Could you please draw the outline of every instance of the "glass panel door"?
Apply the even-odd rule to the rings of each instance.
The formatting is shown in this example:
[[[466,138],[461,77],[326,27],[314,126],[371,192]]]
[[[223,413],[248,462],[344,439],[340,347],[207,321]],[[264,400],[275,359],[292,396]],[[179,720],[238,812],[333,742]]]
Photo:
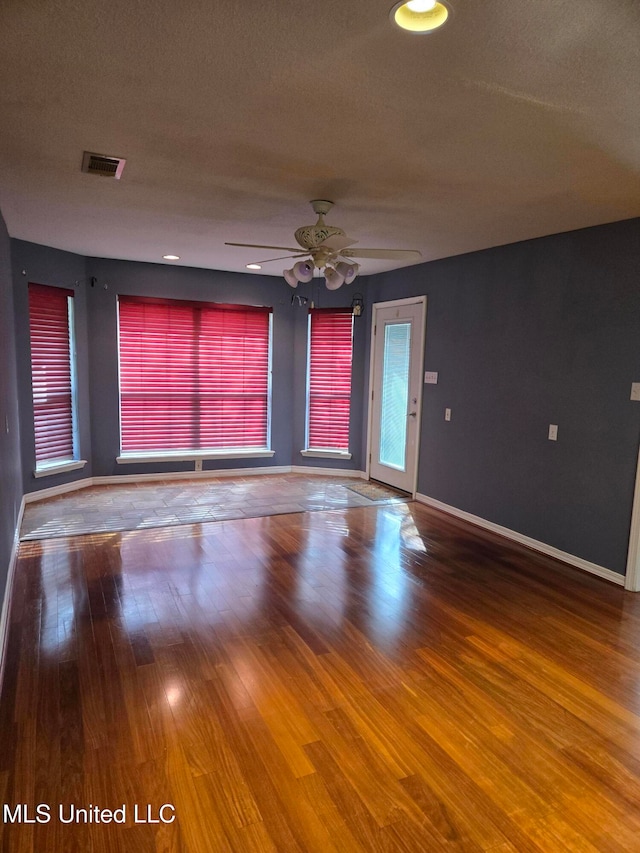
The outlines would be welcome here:
[[[424,359],[424,338],[426,303],[424,296],[416,299],[402,300],[374,305],[371,377],[372,375],[368,473],[369,477],[411,493],[416,491],[422,391],[422,371]]]
[[[382,464],[404,471],[406,466],[407,409],[408,411],[411,324],[407,322],[385,325],[383,362],[380,437],[379,457],[378,461]]]

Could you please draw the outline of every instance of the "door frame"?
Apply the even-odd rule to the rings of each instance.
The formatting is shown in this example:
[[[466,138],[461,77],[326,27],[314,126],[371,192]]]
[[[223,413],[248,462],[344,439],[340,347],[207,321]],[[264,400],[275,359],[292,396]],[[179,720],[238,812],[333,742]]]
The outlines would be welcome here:
[[[636,592],[640,591],[640,452],[639,450],[638,462],[637,466],[630,530],[628,554],[624,586],[627,590]]]
[[[372,318],[370,334],[370,349],[369,382],[367,402],[368,407],[367,428],[366,463],[365,467],[366,479],[370,479],[373,412],[372,400],[374,376],[375,348],[376,339],[375,332],[379,310],[391,308],[418,304],[422,305],[422,321],[419,325],[419,350],[421,354],[420,372],[421,380],[418,386],[416,434],[417,446],[414,469],[412,473],[412,485],[411,494],[414,499],[416,495],[420,452],[420,442],[422,411],[423,389],[424,383],[422,379],[424,364],[426,332],[427,302],[427,295],[412,297],[382,302],[372,303]]]

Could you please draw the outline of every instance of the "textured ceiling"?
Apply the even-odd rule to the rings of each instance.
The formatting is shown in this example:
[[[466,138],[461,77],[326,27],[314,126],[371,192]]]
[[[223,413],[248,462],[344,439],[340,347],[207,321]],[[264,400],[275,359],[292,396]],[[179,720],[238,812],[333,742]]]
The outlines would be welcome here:
[[[5,0],[0,8],[0,205],[11,236],[88,255],[160,262],[164,253],[179,254],[183,265],[243,271],[246,263],[269,256],[269,252],[225,247],[225,240],[291,246],[295,227],[316,221],[307,201],[327,197],[337,204],[326,219],[359,240],[359,246],[419,249],[427,260],[640,215],[640,2],[629,0],[452,0],[455,14],[443,30],[428,36],[409,35],[389,24],[390,0],[324,0],[320,3],[253,0],[125,0]],[[111,181],[79,172],[84,149],[128,159],[121,181]],[[366,261],[364,274],[392,268],[398,263]],[[284,263],[264,267],[263,272],[281,275]]]

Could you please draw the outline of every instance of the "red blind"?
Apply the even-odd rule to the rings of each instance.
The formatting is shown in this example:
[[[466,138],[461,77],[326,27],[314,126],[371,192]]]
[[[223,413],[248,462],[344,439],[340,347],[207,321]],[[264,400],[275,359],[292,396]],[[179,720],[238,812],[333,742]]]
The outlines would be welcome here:
[[[353,316],[350,310],[337,311],[333,309],[315,309],[310,311],[309,377],[308,448],[313,449],[325,449],[348,450],[349,444],[352,356],[352,332]]]
[[[270,309],[241,306],[222,306],[174,301],[148,301],[127,297],[119,297],[119,318],[121,438],[122,452],[266,447],[268,435]]]
[[[36,464],[52,460],[73,459],[73,419],[71,353],[69,319],[69,298],[73,296],[73,291],[29,283],[29,310]]]

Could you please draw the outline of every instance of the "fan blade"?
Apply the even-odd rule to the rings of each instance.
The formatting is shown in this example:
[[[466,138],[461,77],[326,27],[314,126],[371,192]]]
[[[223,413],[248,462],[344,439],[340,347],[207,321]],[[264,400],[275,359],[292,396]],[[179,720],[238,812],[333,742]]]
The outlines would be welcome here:
[[[320,248],[326,247],[333,251],[340,252],[341,250],[358,242],[358,241],[351,238],[346,235],[331,235],[322,244]]]
[[[416,250],[370,249],[358,249],[354,250],[346,249],[339,252],[342,256],[348,259],[352,258],[373,259],[404,260],[417,259],[422,257],[420,252]]]
[[[299,252],[301,247],[289,247],[275,246],[255,244],[250,244],[230,242],[225,242],[225,245],[231,246],[251,248],[271,249],[276,250],[282,250],[290,252]]]
[[[269,263],[267,262],[277,261],[285,259],[300,258],[308,257],[309,252],[304,252],[306,253],[292,255],[282,256],[275,258],[271,258],[264,260],[253,262],[257,264]]]

